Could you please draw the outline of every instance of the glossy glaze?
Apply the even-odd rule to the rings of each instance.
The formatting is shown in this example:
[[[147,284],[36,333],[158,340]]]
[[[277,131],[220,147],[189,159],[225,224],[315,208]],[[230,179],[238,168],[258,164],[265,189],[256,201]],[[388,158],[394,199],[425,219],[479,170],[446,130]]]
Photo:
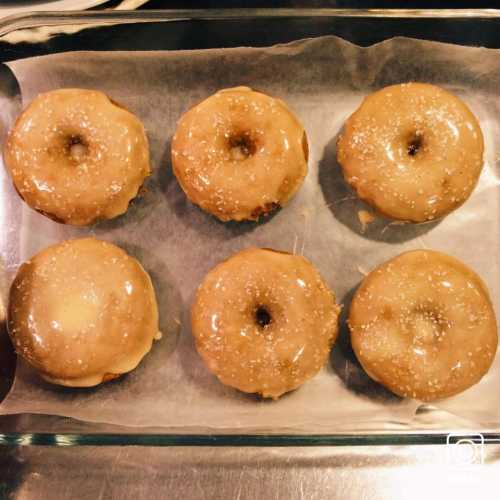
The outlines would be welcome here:
[[[357,192],[358,196],[372,205],[382,213],[395,219],[417,222],[422,222],[440,218],[458,207],[469,197],[477,182],[483,165],[483,136],[477,120],[465,104],[455,96],[436,86],[419,83],[410,83],[387,87],[365,98],[358,110],[347,120],[344,131],[338,142],[337,155],[346,180]]]
[[[91,238],[66,241],[43,250],[21,266],[11,287],[9,306],[8,329],[17,353],[25,358],[47,381],[68,386],[93,386],[133,369],[150,349],[154,338],[159,337],[157,304],[151,280],[138,261],[113,244]]]
[[[142,124],[133,114],[112,102],[106,95],[98,91],[78,89],[62,89],[38,95],[19,117],[9,135],[4,150],[4,160],[19,194],[33,208],[58,221],[75,225],[87,225],[102,219],[112,218],[125,212],[131,199],[135,197],[146,176],[150,174],[148,141]]]
[[[182,188],[190,200],[223,221],[231,220],[255,219],[288,202],[299,188],[307,172],[308,149],[305,132],[301,124],[283,101],[253,91],[246,86],[221,90],[187,112],[181,118],[172,141],[172,163],[174,172]]]
[[[486,373],[492,364],[497,348],[497,329],[494,311],[485,285],[473,271],[455,258],[439,252],[423,250],[418,250],[404,253],[378,267],[367,276],[357,291],[351,305],[349,317],[352,344],[357,357],[369,375],[397,394],[427,401],[443,398],[461,392],[479,381]]]
[[[251,248],[240,252],[210,271],[199,288],[192,310],[192,329],[197,348],[209,368],[223,383],[248,393],[258,393],[265,397],[277,398],[284,393],[298,387],[318,372],[324,364],[337,334],[337,321],[340,308],[336,305],[334,295],[328,288],[315,268],[303,257],[266,249]],[[261,310],[267,311],[264,316],[268,323],[265,327],[259,321],[262,317]]]

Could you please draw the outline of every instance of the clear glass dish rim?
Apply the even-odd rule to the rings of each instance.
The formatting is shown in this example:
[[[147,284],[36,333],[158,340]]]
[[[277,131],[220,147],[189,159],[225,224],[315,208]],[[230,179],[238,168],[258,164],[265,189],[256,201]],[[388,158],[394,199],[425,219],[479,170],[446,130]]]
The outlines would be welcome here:
[[[484,444],[498,444],[500,440],[500,433],[494,432],[480,432],[465,429],[457,432],[428,431],[404,433],[384,433],[314,434],[309,435],[297,434],[229,434],[133,433],[100,433],[16,432],[0,433],[0,446],[145,446],[175,446],[179,447],[190,446],[233,447],[304,447],[347,446],[385,446],[402,445],[406,446],[427,445],[446,445],[450,443],[450,438],[468,436],[481,437]]]
[[[169,433],[167,429],[165,433],[153,433],[121,432],[111,433],[89,432],[70,433],[44,432],[0,432],[0,446],[38,445],[49,446],[118,446],[128,445],[151,446],[262,446],[284,447],[297,446],[326,446],[425,445],[447,444],[453,429],[446,432],[439,430],[423,430],[391,432],[375,431],[371,432],[328,434],[215,434]],[[41,11],[8,16],[0,20],[0,37],[17,30],[48,26],[75,24],[114,24],[203,20],[224,20],[278,18],[356,18],[447,19],[485,19],[500,18],[500,9],[348,9],[326,8],[238,8],[234,9],[172,9],[137,11],[83,11],[55,12]],[[485,442],[500,442],[500,432],[481,432]],[[460,430],[463,435],[468,431]]]
[[[326,8],[236,8],[234,9],[174,9],[131,11],[124,10],[82,11],[57,12],[53,11],[41,11],[9,16],[0,19],[0,37],[18,29],[26,29],[49,25],[53,26],[57,25],[101,23],[103,24],[149,22],[160,22],[196,20],[217,20],[273,18],[323,18],[327,17],[338,18],[383,18],[420,19],[483,19],[500,18],[500,9],[360,9]]]

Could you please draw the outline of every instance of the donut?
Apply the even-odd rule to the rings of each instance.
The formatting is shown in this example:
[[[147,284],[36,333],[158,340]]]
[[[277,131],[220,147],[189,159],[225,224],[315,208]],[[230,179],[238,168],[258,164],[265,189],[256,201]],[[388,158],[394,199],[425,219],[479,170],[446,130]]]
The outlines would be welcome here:
[[[495,315],[487,288],[476,273],[454,257],[435,251],[417,250],[404,253],[379,266],[366,277],[355,294],[350,307],[348,323],[350,329],[352,346],[357,358],[368,375],[399,396],[429,401],[445,398],[461,392],[475,384],[487,373],[493,361],[497,347],[497,328]]]
[[[32,208],[58,222],[79,226],[92,224],[100,220],[113,218],[125,212],[130,202],[137,194],[144,180],[150,173],[149,148],[143,125],[134,115],[99,91],[79,89],[60,89],[41,94],[33,100],[18,118],[8,136],[4,149],[4,162],[22,199]]]
[[[483,164],[484,141],[478,121],[469,109],[459,98],[439,87],[423,83],[408,83],[386,87],[365,98],[360,107],[347,121],[337,143],[337,157],[345,179],[354,189],[359,197],[384,215],[397,220],[413,222],[425,222],[443,217],[461,205],[468,199],[477,183]]]
[[[255,220],[286,204],[299,189],[307,173],[308,147],[306,134],[301,124],[283,101],[252,90],[247,87],[237,87],[219,91],[184,114],[178,123],[171,147],[173,171],[187,197],[195,204],[223,221],[234,220]]]
[[[337,322],[340,309],[336,304],[335,297],[312,264],[303,257],[269,249],[251,248],[240,252],[218,265],[209,272],[198,289],[192,308],[192,331],[197,349],[210,371],[215,374],[222,383],[247,393],[259,393],[262,397],[276,399],[286,392],[294,390],[316,374],[323,366],[337,337]]]
[[[92,238],[83,238],[63,242],[44,249],[20,267],[10,288],[7,325],[9,333],[16,351],[50,383],[72,387],[88,387],[97,385],[134,369],[151,348],[153,340],[159,338],[157,305],[154,290],[149,276],[138,261],[113,244]]]

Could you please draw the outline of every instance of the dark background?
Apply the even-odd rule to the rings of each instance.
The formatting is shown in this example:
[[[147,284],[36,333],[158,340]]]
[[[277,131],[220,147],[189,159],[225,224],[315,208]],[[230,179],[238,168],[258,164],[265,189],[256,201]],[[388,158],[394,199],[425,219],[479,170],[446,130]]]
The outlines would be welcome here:
[[[467,1],[407,1],[401,0],[397,1],[391,0],[276,0],[272,1],[268,0],[256,0],[252,1],[244,0],[150,0],[142,9],[189,8],[246,8],[257,7],[261,8],[294,7],[309,7],[313,8],[322,7],[353,8],[500,8],[500,1],[469,0]]]
[[[322,7],[339,8],[404,8],[408,9],[449,8],[500,8],[500,0],[466,0],[443,1],[429,0],[414,1],[394,0],[252,0],[150,0],[147,4],[139,8],[139,10],[147,9],[218,8],[281,8],[289,7],[318,8]],[[119,4],[121,0],[112,0],[103,7],[112,7]]]

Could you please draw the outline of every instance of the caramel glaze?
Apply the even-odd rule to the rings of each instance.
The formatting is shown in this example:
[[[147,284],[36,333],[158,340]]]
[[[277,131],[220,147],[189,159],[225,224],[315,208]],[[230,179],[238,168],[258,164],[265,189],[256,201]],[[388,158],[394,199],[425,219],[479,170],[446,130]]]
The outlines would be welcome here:
[[[150,173],[149,150],[148,142],[142,123],[130,112],[113,102],[103,92],[80,89],[61,89],[41,94],[35,98],[17,120],[9,135],[4,148],[4,161],[19,194],[29,206],[56,221],[79,226],[118,216],[126,211],[130,202],[137,194],[144,180]]]
[[[346,180],[356,191],[359,197],[374,207],[381,213],[394,219],[416,222],[424,222],[442,217],[458,207],[470,196],[478,180],[483,164],[484,141],[480,127],[474,115],[462,101],[450,93],[436,86],[420,83],[408,83],[387,87],[365,98],[358,110],[347,120],[344,131],[338,140],[337,157]]]
[[[21,266],[11,286],[8,315],[8,329],[17,353],[38,370],[43,378],[52,383],[68,386],[83,387],[93,386],[134,369],[151,348],[154,338],[159,338],[157,305],[154,290],[149,276],[138,261],[113,244],[91,238],[66,241],[43,250]]]
[[[284,393],[297,388],[321,369],[337,336],[337,322],[340,309],[336,304],[334,295],[328,288],[315,268],[303,257],[266,249],[251,248],[240,252],[213,268],[207,275],[198,290],[192,309],[192,330],[198,351],[211,371],[225,384],[248,393],[258,393],[267,398],[277,398]]]
[[[349,313],[352,346],[359,361],[370,376],[398,395],[428,401],[444,398],[461,392],[478,382],[488,371],[493,361],[497,347],[497,326],[494,312],[486,287],[477,274],[455,258],[436,251],[418,250],[404,253],[378,267],[366,277],[355,294]]]
[[[174,173],[187,196],[191,201],[223,221],[232,220],[255,220],[288,202],[299,189],[307,172],[308,149],[306,134],[301,124],[283,101],[252,90],[247,87],[238,87],[219,91],[181,116],[172,143],[172,164]]]

